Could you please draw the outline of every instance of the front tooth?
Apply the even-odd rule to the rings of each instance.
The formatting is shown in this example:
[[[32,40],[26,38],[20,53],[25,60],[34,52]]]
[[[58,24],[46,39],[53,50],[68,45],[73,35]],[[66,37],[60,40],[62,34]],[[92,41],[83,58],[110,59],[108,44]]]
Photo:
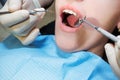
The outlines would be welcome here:
[[[78,15],[76,13],[71,10],[64,10],[63,12],[71,14],[75,16]]]

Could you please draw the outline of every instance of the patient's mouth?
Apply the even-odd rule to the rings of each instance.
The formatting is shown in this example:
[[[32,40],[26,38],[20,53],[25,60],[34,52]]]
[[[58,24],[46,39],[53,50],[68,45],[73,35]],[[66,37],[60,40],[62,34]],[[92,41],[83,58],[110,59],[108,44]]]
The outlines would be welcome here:
[[[63,10],[62,17],[62,23],[69,27],[74,28],[75,28],[75,24],[79,19],[79,18],[76,13],[71,10]]]

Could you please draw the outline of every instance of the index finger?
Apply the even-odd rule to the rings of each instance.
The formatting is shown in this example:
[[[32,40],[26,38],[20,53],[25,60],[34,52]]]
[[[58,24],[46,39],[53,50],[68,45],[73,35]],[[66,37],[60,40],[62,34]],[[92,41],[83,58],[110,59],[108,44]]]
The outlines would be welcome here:
[[[23,21],[29,18],[29,12],[25,10],[20,10],[9,14],[7,14],[0,16],[0,24],[5,27],[10,27]]]

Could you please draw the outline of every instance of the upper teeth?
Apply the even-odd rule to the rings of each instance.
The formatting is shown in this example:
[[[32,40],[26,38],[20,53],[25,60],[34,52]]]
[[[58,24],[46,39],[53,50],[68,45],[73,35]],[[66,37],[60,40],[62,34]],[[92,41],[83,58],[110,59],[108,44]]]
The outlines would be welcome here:
[[[68,13],[72,15],[76,16],[77,14],[71,10],[63,10],[64,13]]]

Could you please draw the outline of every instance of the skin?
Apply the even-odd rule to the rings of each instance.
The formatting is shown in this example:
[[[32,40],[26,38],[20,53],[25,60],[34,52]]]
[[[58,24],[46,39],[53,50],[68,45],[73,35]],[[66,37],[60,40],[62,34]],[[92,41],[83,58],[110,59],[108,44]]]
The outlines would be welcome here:
[[[88,17],[86,18],[95,25],[99,26],[108,31],[111,32],[115,29],[115,26],[118,26],[119,28],[120,16],[120,0],[63,0],[56,0],[55,4],[56,12],[56,19],[55,32],[55,36],[57,44],[62,50],[69,52],[73,52],[77,51],[84,50],[90,51],[100,56],[104,55],[103,54],[104,48],[105,43],[109,40],[108,39],[95,30],[90,27],[84,23],[77,28],[72,28],[67,26],[62,23],[62,19],[61,15],[63,10],[66,9],[72,10],[78,14],[77,17],[80,18],[84,17],[84,16]]]

